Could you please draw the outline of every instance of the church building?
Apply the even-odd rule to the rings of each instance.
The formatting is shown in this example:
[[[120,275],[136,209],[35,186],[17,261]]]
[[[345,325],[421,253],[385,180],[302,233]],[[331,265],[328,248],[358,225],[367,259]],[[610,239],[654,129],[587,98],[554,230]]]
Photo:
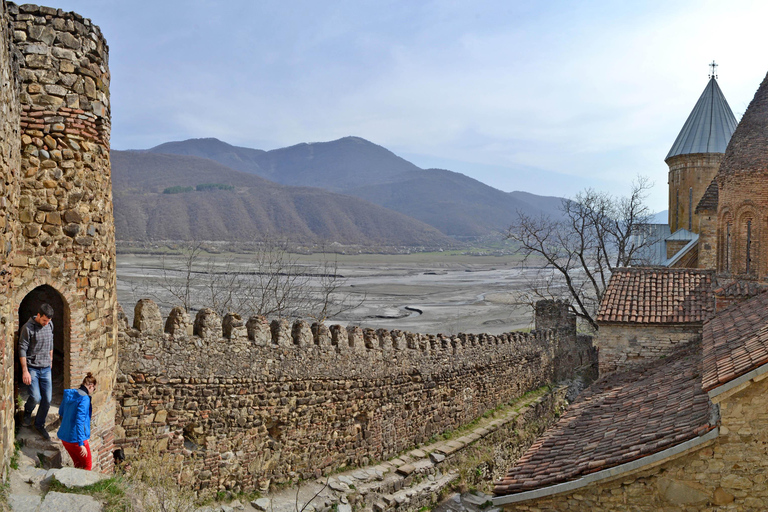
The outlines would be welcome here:
[[[768,243],[760,244],[768,234],[768,75],[763,82],[738,125],[713,75],[665,160],[669,167],[669,223],[672,233],[664,240],[670,254],[665,267],[623,269],[613,274],[598,313],[599,334],[597,338],[601,377],[575,400],[556,424],[540,437],[495,486],[494,504],[510,510],[547,511],[768,510],[768,414],[768,294],[764,293],[768,276]]]

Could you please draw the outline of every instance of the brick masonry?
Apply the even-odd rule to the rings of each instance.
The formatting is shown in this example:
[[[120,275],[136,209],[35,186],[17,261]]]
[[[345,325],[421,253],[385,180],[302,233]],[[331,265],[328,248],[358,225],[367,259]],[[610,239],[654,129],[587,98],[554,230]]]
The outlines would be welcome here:
[[[212,310],[201,310],[193,322],[177,308],[164,323],[154,303],[145,300],[136,305],[133,328],[126,327],[120,332],[121,354],[117,386],[116,443],[125,447],[129,455],[141,447],[167,450],[177,455],[187,477],[196,488],[243,491],[268,488],[272,484],[327,474],[339,469],[385,459],[471,421],[494,407],[508,402],[541,385],[594,367],[595,353],[588,337],[576,336],[575,325],[566,315],[563,328],[521,333],[444,336],[292,322],[254,317],[245,322],[234,314],[220,320]]]
[[[3,185],[1,225],[3,239],[0,311],[0,341],[3,355],[2,434],[0,449],[6,462],[13,449],[13,354],[14,338],[19,328],[22,300],[42,293],[58,293],[63,304],[54,321],[63,325],[61,345],[64,355],[62,370],[64,387],[76,387],[88,370],[95,374],[100,384],[94,397],[94,415],[91,441],[95,467],[105,470],[113,468],[111,454],[115,407],[112,391],[117,365],[115,248],[109,155],[110,131],[108,49],[99,29],[82,16],[56,9],[25,4],[20,6],[2,2],[3,21],[0,68],[3,75],[2,106],[11,116],[3,116],[2,159]]]
[[[699,214],[694,211],[704,193],[717,173],[720,163],[723,157],[723,153],[699,153],[678,155],[668,159],[669,173],[668,177],[669,187],[669,215],[668,222],[672,233],[684,228],[696,233],[700,232]],[[689,229],[689,212],[691,224]]]

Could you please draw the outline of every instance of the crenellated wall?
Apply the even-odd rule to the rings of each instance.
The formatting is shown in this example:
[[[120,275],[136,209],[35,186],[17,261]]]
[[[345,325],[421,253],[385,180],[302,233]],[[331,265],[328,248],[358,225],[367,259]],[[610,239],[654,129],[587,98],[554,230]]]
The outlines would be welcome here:
[[[134,326],[120,331],[121,355],[117,386],[116,444],[124,446],[129,456],[140,444],[180,455],[186,477],[197,488],[244,490],[267,489],[269,485],[328,473],[345,466],[358,465],[390,457],[445,431],[459,427],[490,410],[540,386],[593,367],[596,357],[589,337],[577,337],[572,322],[566,321],[562,329],[521,333],[444,336],[324,325],[253,317],[245,321],[232,313],[221,320],[211,309],[200,310],[193,322],[181,308],[175,308],[164,322],[155,303],[144,299],[135,307]]]
[[[0,407],[2,436],[0,449],[4,462],[13,448],[14,377],[20,381],[14,370],[14,345],[19,326],[27,321],[41,301],[54,303],[54,397],[65,387],[76,387],[89,370],[95,374],[100,384],[94,397],[94,417],[91,441],[95,468],[109,471],[113,466],[111,453],[115,406],[112,391],[117,365],[115,245],[109,154],[110,121],[108,49],[99,28],[78,14],[47,7],[2,3],[2,28],[0,34],[0,73],[3,77],[0,105],[3,114],[0,126],[0,164],[3,174],[0,221],[3,242],[0,275],[0,341],[3,351],[3,381]]]

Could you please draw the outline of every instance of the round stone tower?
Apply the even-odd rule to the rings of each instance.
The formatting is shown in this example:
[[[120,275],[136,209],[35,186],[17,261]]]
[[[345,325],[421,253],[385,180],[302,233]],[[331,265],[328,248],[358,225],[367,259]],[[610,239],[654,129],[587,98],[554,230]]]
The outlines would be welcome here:
[[[0,66],[3,76],[2,107],[4,115],[0,127],[4,137],[0,162],[4,176],[0,225],[3,235],[3,258],[0,273],[0,340],[3,344],[3,402],[21,377],[13,370],[17,355],[11,356],[19,328],[33,314],[40,303],[47,302],[54,306],[54,405],[62,388],[77,387],[89,370],[99,381],[93,399],[92,446],[94,469],[111,470],[115,405],[112,394],[117,368],[115,246],[109,151],[110,127],[108,49],[100,30],[84,17],[52,8],[1,3],[0,14],[11,23],[1,45],[5,49],[10,38],[9,67]],[[13,431],[13,410],[1,409],[3,429]]]
[[[706,87],[684,125],[665,160],[669,168],[669,217],[668,221],[672,234],[683,228],[696,234],[701,231],[696,207],[716,174],[729,141],[738,123],[717,83],[716,76],[712,74]]]
[[[733,136],[723,159],[717,178],[719,193],[717,223],[718,251],[717,258],[717,271],[737,277],[766,281],[768,274],[768,245],[763,242],[768,233],[768,76],[766,76],[746,111]]]

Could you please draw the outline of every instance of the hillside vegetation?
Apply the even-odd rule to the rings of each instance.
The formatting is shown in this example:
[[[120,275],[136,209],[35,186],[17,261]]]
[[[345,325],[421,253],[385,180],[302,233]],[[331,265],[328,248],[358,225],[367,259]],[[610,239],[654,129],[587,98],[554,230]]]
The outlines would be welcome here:
[[[306,143],[269,151],[232,146],[216,139],[193,139],[163,144],[148,151],[155,153],[171,153],[179,155],[192,155],[213,160],[223,165],[286,185],[318,187],[354,196],[409,216],[432,226],[446,235],[461,238],[473,238],[498,234],[510,225],[519,210],[528,215],[556,214],[561,199],[520,192],[506,193],[459,173],[437,169],[423,170],[386,149],[359,137],[346,137],[332,142]]]
[[[118,240],[258,240],[268,236],[308,242],[334,242],[369,245],[449,246],[453,241],[433,227],[393,211],[357,198],[308,187],[285,187],[251,174],[243,173],[203,158],[135,151],[111,151],[116,232]],[[176,188],[195,188],[183,193],[163,194],[164,190]],[[210,184],[223,185],[219,187],[205,186]],[[196,190],[201,184],[203,191]]]

